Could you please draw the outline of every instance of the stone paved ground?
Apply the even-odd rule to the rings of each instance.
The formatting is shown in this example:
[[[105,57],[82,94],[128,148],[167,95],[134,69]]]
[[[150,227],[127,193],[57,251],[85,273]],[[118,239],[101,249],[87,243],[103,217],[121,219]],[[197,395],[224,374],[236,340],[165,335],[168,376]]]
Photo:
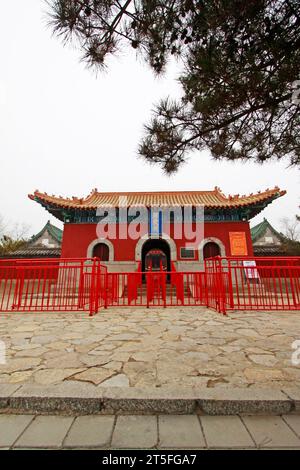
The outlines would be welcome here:
[[[0,338],[6,345],[7,359],[6,364],[0,364],[0,383],[29,383],[47,385],[68,381],[89,382],[99,386],[142,387],[207,387],[211,388],[242,387],[266,387],[279,388],[300,386],[300,367],[291,364],[292,342],[300,337],[300,312],[232,312],[226,317],[204,308],[189,308],[145,309],[111,308],[91,318],[85,313],[52,313],[30,314],[24,313],[0,314]]]
[[[173,449],[239,448],[248,449],[273,448],[300,449],[300,415],[276,416],[213,416],[175,415],[143,416],[139,415],[107,416],[79,416],[5,415],[0,415],[0,449],[58,448],[131,449],[146,449],[157,448]]]

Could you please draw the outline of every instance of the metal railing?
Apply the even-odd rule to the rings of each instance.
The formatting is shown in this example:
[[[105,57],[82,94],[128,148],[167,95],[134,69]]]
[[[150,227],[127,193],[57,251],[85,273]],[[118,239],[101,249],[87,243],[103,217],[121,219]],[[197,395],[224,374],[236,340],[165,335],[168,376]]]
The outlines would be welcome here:
[[[180,272],[176,270],[175,264],[171,262],[171,272],[165,270],[141,272],[141,263],[135,272],[109,273],[98,258],[7,260],[0,260],[0,312],[77,311],[84,311],[92,315],[101,309],[113,306],[143,307],[204,306],[210,307],[224,314],[229,310],[300,310],[300,257],[285,258],[225,257],[216,257],[205,260],[205,272]]]
[[[220,310],[224,313],[228,310],[236,309],[239,310],[300,310],[300,257],[217,257],[206,260],[205,265],[205,271],[207,274],[211,272],[216,273],[219,294]]]
[[[106,272],[106,268],[100,265],[100,260],[95,258],[91,259],[50,259],[14,260],[0,260],[0,312],[64,311],[86,311],[93,315],[101,305],[101,296],[96,295],[96,281],[102,278],[96,274]]]
[[[106,273],[106,288],[104,294],[104,305],[106,308],[110,306],[143,306],[147,307],[156,306],[160,307],[177,306],[196,306],[207,305],[208,300],[206,278],[205,273],[196,272],[188,272],[146,271],[148,272]]]

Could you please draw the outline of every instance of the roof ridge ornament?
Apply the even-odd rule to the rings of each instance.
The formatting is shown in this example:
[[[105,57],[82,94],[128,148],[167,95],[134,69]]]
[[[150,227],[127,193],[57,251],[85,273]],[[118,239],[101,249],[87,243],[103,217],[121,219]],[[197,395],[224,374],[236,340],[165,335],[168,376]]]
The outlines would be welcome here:
[[[218,193],[221,196],[226,199],[228,199],[228,198],[219,186],[215,186],[214,189],[214,191]]]
[[[82,212],[89,211],[89,216],[93,217],[92,213],[99,207],[118,207],[120,203],[120,196],[128,198],[127,202],[128,206],[136,207],[139,206],[156,206],[160,207],[179,206],[183,207],[187,205],[197,206],[204,205],[207,210],[222,211],[236,211],[246,207],[249,213],[247,216],[249,220],[256,215],[271,202],[279,197],[287,193],[278,187],[241,196],[237,194],[224,195],[216,185],[214,191],[210,190],[204,191],[178,191],[170,193],[168,192],[130,192],[98,192],[98,188],[94,188],[88,196],[79,198],[75,196],[65,198],[44,194],[36,190],[35,194],[28,194],[29,198],[36,201],[57,218],[63,221],[65,216],[64,212],[67,208],[71,211],[79,210]]]
[[[98,189],[97,188],[93,188],[85,199],[89,198],[88,197],[98,193]]]

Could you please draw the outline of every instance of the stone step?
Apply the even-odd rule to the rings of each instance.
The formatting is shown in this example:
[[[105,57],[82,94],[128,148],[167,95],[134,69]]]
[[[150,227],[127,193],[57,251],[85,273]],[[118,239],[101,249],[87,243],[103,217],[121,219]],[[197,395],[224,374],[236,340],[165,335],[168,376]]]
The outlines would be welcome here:
[[[11,411],[41,413],[59,412],[63,413],[74,412],[85,414],[146,413],[220,415],[246,414],[250,415],[261,414],[267,415],[296,413],[300,414],[300,390],[295,388],[281,390],[256,388],[246,389],[228,388],[220,390],[216,390],[204,388],[173,388],[159,389],[150,387],[146,389],[129,387],[103,387],[90,384],[74,384],[71,380],[58,385],[44,386],[29,384],[0,384],[0,413]]]

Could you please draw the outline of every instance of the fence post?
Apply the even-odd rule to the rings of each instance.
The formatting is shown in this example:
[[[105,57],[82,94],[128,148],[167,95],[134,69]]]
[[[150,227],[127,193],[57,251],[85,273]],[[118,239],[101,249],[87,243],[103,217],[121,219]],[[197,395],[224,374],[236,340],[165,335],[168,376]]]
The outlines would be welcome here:
[[[228,269],[228,287],[229,293],[228,291],[230,302],[230,308],[233,309],[234,307],[234,299],[233,292],[232,275],[231,264],[229,264]]]
[[[218,290],[217,294],[218,300],[218,308],[219,312],[225,315],[226,315],[226,286],[225,286],[223,273],[222,266],[222,260],[219,255],[217,258],[217,270],[216,268],[217,276],[217,280]]]
[[[295,309],[297,306],[296,298],[295,293],[294,284],[293,273],[296,271],[294,271],[289,268],[288,271],[289,276],[290,280],[290,284],[292,296],[294,307]]]
[[[94,300],[95,298],[95,259],[93,259],[92,270],[91,274],[91,278],[90,297],[90,311],[89,316],[93,316],[93,314],[95,310]]]
[[[210,305],[209,294],[209,289],[212,289],[211,282],[210,283],[211,279],[210,275],[211,273],[211,266],[208,266],[208,263],[206,259],[204,261],[204,282],[205,302],[207,307],[211,306]]]
[[[96,314],[99,310],[99,301],[101,294],[101,267],[100,262],[97,262],[96,277],[96,281],[95,286],[96,284],[95,293],[95,312]]]
[[[164,304],[164,308],[166,308],[166,274],[162,271],[161,270],[160,277],[161,275],[161,279],[162,295]]]
[[[20,266],[22,267],[16,265],[16,280],[14,298],[13,304],[13,308],[20,309],[22,302],[23,289],[25,280],[25,271],[23,266]]]
[[[149,277],[150,273],[149,271],[145,273],[146,283],[146,288],[147,304],[147,308],[149,308],[150,300],[150,287],[151,289],[150,283],[150,279]]]
[[[83,262],[81,262],[80,265],[79,281],[78,298],[78,307],[79,309],[83,307],[84,301],[84,275]]]
[[[104,308],[107,309],[108,305],[108,274],[106,270],[104,280]]]

